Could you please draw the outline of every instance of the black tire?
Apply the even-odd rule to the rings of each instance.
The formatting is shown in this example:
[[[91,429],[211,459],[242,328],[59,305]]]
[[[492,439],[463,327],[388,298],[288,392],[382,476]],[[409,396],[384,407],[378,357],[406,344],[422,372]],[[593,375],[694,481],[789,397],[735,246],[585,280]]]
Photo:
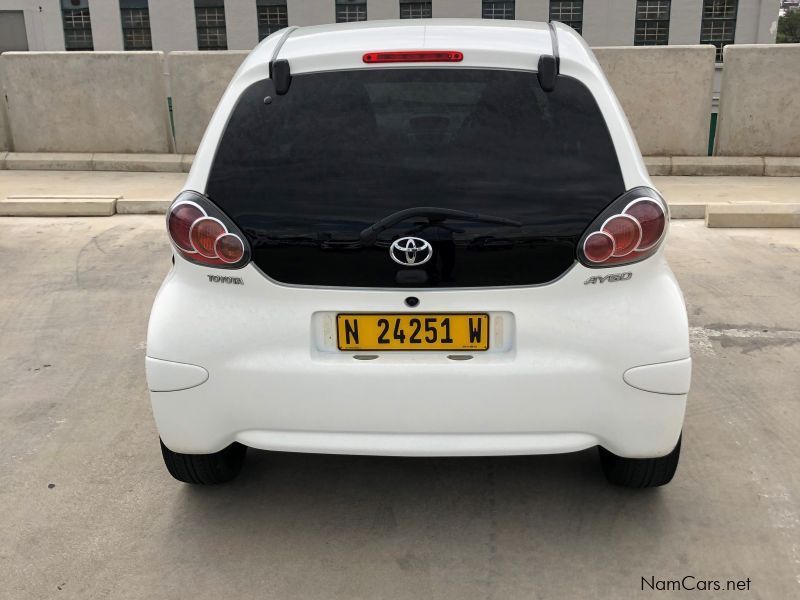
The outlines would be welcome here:
[[[634,488],[645,488],[662,486],[670,482],[676,472],[680,456],[681,436],[673,450],[665,456],[653,458],[640,459],[620,457],[599,446],[600,459],[603,471],[608,481],[616,485]]]
[[[236,477],[240,471],[244,460],[247,448],[239,443],[234,443],[221,451],[211,454],[183,454],[172,451],[160,442],[164,462],[170,474],[176,479],[186,483],[208,485],[222,483],[229,481]]]

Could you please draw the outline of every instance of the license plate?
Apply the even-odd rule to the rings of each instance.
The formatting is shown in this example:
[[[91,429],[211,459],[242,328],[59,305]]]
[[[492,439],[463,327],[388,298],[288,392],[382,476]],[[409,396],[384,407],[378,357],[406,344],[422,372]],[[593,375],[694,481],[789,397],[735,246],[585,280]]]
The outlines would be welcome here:
[[[428,350],[451,351],[483,351],[489,348],[489,315],[484,313],[470,314],[443,314],[337,314],[337,337],[339,350]]]

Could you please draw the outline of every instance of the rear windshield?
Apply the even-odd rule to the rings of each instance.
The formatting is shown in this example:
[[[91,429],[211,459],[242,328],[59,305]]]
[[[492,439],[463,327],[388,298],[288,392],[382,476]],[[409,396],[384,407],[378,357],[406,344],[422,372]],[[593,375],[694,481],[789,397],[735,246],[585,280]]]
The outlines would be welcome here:
[[[434,225],[418,215],[393,225],[374,240],[363,240],[359,232],[400,210],[418,207],[450,209],[498,217],[494,222],[438,220],[427,237],[443,237],[465,252],[486,247],[507,251],[494,262],[483,257],[471,270],[465,254],[446,276],[434,273],[422,285],[512,285],[540,283],[558,276],[574,261],[577,238],[596,215],[625,190],[619,166],[607,127],[591,92],[577,80],[562,76],[551,94],[542,91],[535,73],[499,70],[447,68],[413,69],[391,68],[295,75],[287,95],[275,96],[269,81],[256,82],[243,93],[231,116],[213,162],[205,193],[236,221],[250,239],[256,263],[270,276],[285,283],[390,287],[398,285],[397,264],[373,262],[371,272],[353,267],[359,259],[342,257],[342,249],[371,251],[386,246],[399,236],[423,234]]]

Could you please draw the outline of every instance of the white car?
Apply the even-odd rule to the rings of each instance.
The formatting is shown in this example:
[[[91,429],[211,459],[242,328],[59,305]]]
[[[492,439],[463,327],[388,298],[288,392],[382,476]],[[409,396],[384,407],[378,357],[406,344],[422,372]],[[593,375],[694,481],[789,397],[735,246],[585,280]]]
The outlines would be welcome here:
[[[590,49],[576,32],[558,23],[426,19],[282,29],[262,42],[238,69],[209,124],[187,181],[166,215],[175,261],[155,300],[149,324],[146,367],[154,414],[168,471],[180,481],[208,484],[229,480],[240,471],[247,447],[275,451],[405,456],[475,456],[562,453],[598,446],[604,474],[614,483],[641,488],[666,484],[675,473],[691,370],[686,311],[681,291],[663,255],[669,208],[651,182],[627,120]]]

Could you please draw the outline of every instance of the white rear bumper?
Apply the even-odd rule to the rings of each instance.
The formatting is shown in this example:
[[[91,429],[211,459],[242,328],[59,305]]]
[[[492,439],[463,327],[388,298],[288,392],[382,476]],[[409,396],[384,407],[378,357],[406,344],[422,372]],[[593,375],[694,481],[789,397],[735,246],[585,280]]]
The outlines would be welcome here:
[[[663,456],[672,450],[681,432],[691,370],[686,316],[681,293],[666,263],[655,258],[624,268],[634,273],[630,280],[601,286],[583,284],[593,272],[578,265],[557,282],[536,288],[398,291],[291,288],[274,284],[250,266],[241,271],[245,285],[232,287],[210,283],[205,269],[179,261],[161,289],[153,309],[148,336],[148,376],[155,419],[164,443],[175,452],[209,454],[236,442],[267,450],[417,456],[453,456],[554,453],[578,450],[598,444],[623,457]],[[373,361],[355,360],[353,354],[337,351],[319,334],[327,317],[338,312],[415,312],[402,302],[410,294],[420,297],[419,312],[487,312],[504,320],[504,342],[465,361],[450,360],[445,353],[394,352],[381,354]]]
[[[280,451],[364,455],[407,456],[484,456],[538,454],[551,454],[578,451],[595,446],[600,442],[592,435],[575,433],[529,434],[516,433],[494,434],[396,434],[324,432],[270,431],[253,430],[241,432],[236,436],[236,441],[248,446],[262,449]]]
[[[668,453],[676,443],[682,427],[686,394],[662,394],[643,391],[625,383],[621,374],[609,378],[600,364],[560,369],[552,365],[525,365],[517,361],[506,364],[483,361],[452,362],[442,356],[440,365],[403,366],[352,360],[344,365],[314,365],[305,372],[271,372],[230,368],[214,374],[198,387],[168,392],[151,392],[154,413],[163,441],[173,450],[186,453],[214,453],[235,441],[257,448],[284,451],[413,456],[509,455],[569,452],[600,444],[620,456],[658,456]],[[660,366],[674,374],[676,362]],[[676,363],[689,374],[689,360]],[[163,377],[164,360],[157,365]]]

